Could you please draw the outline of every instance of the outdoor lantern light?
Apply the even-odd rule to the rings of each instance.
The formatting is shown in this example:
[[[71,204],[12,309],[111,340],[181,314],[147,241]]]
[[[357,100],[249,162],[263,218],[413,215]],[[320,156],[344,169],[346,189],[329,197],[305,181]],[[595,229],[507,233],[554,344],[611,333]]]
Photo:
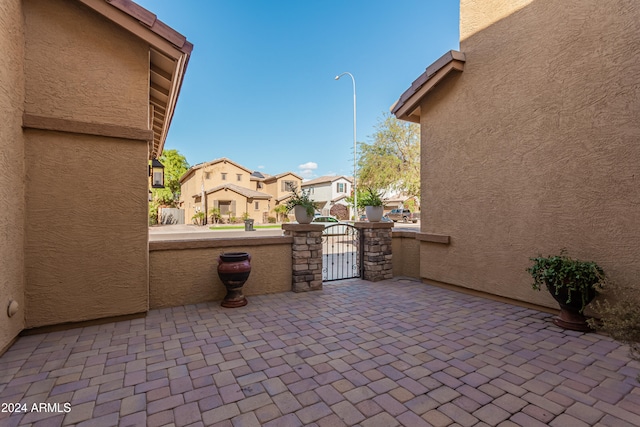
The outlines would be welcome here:
[[[164,166],[160,161],[153,157],[149,171],[150,175],[152,178],[152,188],[164,188]]]

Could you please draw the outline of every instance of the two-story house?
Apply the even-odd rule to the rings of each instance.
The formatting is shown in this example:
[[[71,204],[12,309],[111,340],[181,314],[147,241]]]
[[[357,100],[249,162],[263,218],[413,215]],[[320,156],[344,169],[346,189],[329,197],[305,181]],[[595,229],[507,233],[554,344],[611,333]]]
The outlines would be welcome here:
[[[310,197],[316,204],[322,215],[333,215],[341,219],[347,219],[353,216],[352,206],[347,203],[346,198],[351,195],[352,187],[352,178],[343,176],[324,176],[308,181],[302,183],[302,189],[309,192]]]
[[[185,218],[189,221],[198,212],[204,212],[208,217],[212,208],[217,208],[223,218],[242,218],[246,216],[257,222],[266,223],[269,216],[273,216],[273,208],[290,197],[292,188],[300,187],[302,178],[292,173],[288,172],[273,176],[255,172],[227,158],[221,158],[208,162],[199,164],[192,167],[180,178],[181,188],[180,206],[185,210]]]

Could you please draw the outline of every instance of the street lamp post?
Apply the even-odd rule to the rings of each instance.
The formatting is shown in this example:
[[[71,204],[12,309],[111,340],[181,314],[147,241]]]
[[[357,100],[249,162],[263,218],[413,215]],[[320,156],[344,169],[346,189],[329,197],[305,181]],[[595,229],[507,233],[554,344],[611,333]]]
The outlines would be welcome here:
[[[341,74],[336,76],[334,80],[338,80],[344,75],[348,75],[351,77],[353,85],[353,144],[354,144],[353,148],[354,152],[353,177],[354,207],[354,218],[356,221],[358,220],[357,215],[358,215],[357,208],[357,194],[356,171],[357,150],[356,135],[356,85],[354,76],[350,72],[345,72]]]

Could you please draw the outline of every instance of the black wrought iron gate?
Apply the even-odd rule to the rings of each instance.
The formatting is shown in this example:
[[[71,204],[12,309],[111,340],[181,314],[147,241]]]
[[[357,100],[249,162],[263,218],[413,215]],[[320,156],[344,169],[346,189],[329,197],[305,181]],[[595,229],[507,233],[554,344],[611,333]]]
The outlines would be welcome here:
[[[324,229],[322,237],[323,251],[323,266],[322,271],[323,281],[329,281],[350,278],[360,277],[361,273],[361,247],[360,231],[353,226],[346,224],[336,224],[328,226]]]

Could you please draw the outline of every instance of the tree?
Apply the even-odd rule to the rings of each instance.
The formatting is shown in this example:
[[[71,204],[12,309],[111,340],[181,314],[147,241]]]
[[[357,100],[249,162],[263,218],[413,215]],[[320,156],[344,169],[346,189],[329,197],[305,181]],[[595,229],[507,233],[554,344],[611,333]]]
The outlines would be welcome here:
[[[163,150],[162,154],[158,160],[164,165],[165,188],[161,189],[152,189],[153,198],[158,204],[172,207],[176,207],[176,202],[179,198],[180,194],[180,185],[179,178],[190,168],[185,156],[181,155],[175,148],[170,150]]]
[[[286,204],[282,204],[274,207],[273,211],[276,213],[278,219],[283,218],[284,218],[289,211],[289,210]]]
[[[372,143],[360,143],[360,154],[358,162],[358,187],[363,186],[379,189],[387,189],[401,192],[409,196],[420,197],[420,128],[418,124],[401,121],[386,112],[375,127],[376,131],[371,137]]]

